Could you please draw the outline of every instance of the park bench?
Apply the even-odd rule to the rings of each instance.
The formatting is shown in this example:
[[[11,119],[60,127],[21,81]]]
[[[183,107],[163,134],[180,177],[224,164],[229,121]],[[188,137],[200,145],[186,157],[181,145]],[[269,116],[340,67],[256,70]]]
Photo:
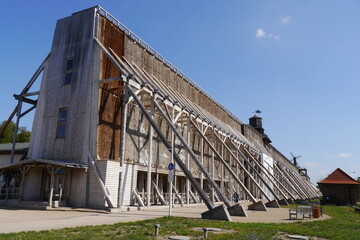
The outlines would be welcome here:
[[[291,220],[294,215],[296,220],[297,219],[302,216],[302,219],[308,218],[311,219],[312,213],[312,207],[310,206],[299,206],[295,209],[289,209],[289,219]]]
[[[357,212],[360,213],[360,207],[352,206],[352,207],[356,213]]]

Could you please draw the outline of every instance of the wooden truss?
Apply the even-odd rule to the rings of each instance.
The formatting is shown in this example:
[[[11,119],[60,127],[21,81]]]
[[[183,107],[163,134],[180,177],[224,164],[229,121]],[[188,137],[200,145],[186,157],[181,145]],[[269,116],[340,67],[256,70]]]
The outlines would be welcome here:
[[[248,207],[258,210],[266,210],[264,204],[256,199],[268,199],[267,207],[279,207],[277,201],[281,201],[286,204],[288,200],[307,199],[314,195],[308,193],[312,191],[308,185],[305,187],[298,185],[306,183],[301,177],[292,172],[286,172],[278,167],[271,169],[286,180],[281,180],[264,167],[259,158],[261,152],[254,147],[229,126],[225,124],[159,80],[153,75],[140,68],[134,63],[130,63],[127,59],[119,57],[111,48],[107,49],[95,37],[94,40],[103,52],[121,72],[121,76],[110,79],[101,80],[98,82],[125,81],[124,108],[131,102],[137,105],[151,126],[149,137],[151,152],[154,131],[170,153],[172,158],[187,178],[186,190],[187,194],[186,202],[189,202],[190,183],[194,188],[209,210],[215,209],[214,196],[218,196],[228,209],[232,209],[231,199],[226,195],[226,191],[231,193],[231,188],[225,189],[223,182],[219,186],[214,180],[214,158],[220,161],[222,172],[226,174],[234,185],[233,189],[241,189],[253,203]],[[168,139],[154,120],[154,114],[161,117],[172,130],[172,138]],[[189,138],[190,134],[200,134],[200,157],[193,152]],[[212,169],[206,169],[203,164],[204,148],[206,144],[212,151]],[[174,144],[176,140],[181,143],[181,148],[186,149],[187,159],[183,161],[174,150]],[[150,151],[147,165],[148,169],[147,189],[150,189],[152,182],[151,177],[152,155]],[[190,163],[196,165],[201,172],[200,183],[196,181],[190,170]],[[203,191],[205,178],[211,188],[213,197],[211,198]],[[186,127],[188,133],[186,138],[177,130],[180,125]],[[244,183],[245,176],[253,183],[252,191]],[[122,137],[122,145],[121,162],[124,157],[124,137]],[[146,204],[150,204],[150,194],[147,194]],[[120,188],[119,197],[123,195]],[[124,115],[128,111],[124,110]]]

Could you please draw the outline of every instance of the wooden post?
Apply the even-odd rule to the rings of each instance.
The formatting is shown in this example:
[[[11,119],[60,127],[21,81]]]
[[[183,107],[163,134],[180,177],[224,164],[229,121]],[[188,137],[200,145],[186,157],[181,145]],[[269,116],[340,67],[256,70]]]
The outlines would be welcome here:
[[[16,144],[17,133],[19,126],[19,122],[21,117],[22,101],[22,96],[20,96],[21,98],[18,103],[17,110],[16,116],[17,115],[16,123],[14,131],[12,146],[11,155],[10,163],[13,163],[14,161],[15,150]]]
[[[24,179],[26,174],[30,168],[31,167],[22,166],[24,167],[20,167],[20,171],[22,175],[20,186],[19,200],[19,204],[22,200],[23,192]]]
[[[11,178],[9,182],[8,175],[7,173],[5,178],[6,180],[6,202],[9,198],[9,190],[10,184],[9,184],[11,180]]]
[[[221,164],[221,189],[223,194],[225,194],[224,178],[225,176],[223,175],[225,175],[224,171],[225,172],[224,166],[225,165]],[[224,150],[222,144],[221,147],[221,158],[224,159]]]
[[[201,164],[204,165],[204,141],[202,137],[200,137],[200,156]],[[203,184],[204,179],[203,179],[204,177],[202,172],[201,171],[200,178],[200,185],[203,190],[204,188],[204,182]],[[204,135],[204,125],[202,121],[201,126],[201,130]]]
[[[149,156],[148,163],[147,182],[147,205],[149,208],[151,205],[151,185],[152,181],[151,177],[152,169],[153,151],[153,128],[150,123],[149,126]],[[155,93],[152,98],[151,101],[151,112],[150,114],[153,119],[154,109],[154,102],[156,99],[156,93]]]
[[[189,113],[187,120],[187,141],[189,145],[191,141],[191,135],[190,137],[191,129],[191,122],[190,124],[191,118],[190,114]],[[191,187],[189,179],[186,178],[186,204],[190,204],[190,187]],[[190,155],[191,154],[187,153],[186,164],[187,169],[190,169]]]
[[[128,91],[129,87],[129,83],[132,77],[132,75],[128,77],[127,78],[125,89],[125,92],[123,100],[122,113],[122,120],[121,118],[122,124],[121,128],[120,153],[120,168],[118,186],[118,193],[117,206],[119,209],[122,205],[124,190],[123,181],[124,183],[124,168],[125,148],[126,131],[127,115],[127,105],[129,96]]]
[[[60,208],[61,205],[62,193],[63,192],[62,183],[59,190],[59,204],[58,202]]]
[[[53,203],[52,205],[53,199],[54,184],[54,180],[55,168],[53,166],[49,166],[48,169],[49,172],[51,177],[50,182],[50,188],[49,201],[49,205],[48,205],[49,207],[53,208]]]
[[[215,178],[215,156],[213,150],[212,152],[212,159],[211,157],[212,164],[211,162],[212,176],[214,180]],[[212,188],[211,193],[211,197],[212,201],[215,201],[215,193],[214,188]],[[215,142],[214,129],[212,131],[212,143],[215,147]]]
[[[170,119],[166,115],[163,110],[157,102],[155,102],[155,106],[159,112],[163,117],[169,125],[173,132],[183,145],[186,150],[190,153],[193,160],[203,172],[207,174],[206,176],[215,188],[217,187],[203,167],[197,158],[194,152],[190,149],[188,144],[186,142],[178,132],[176,128]],[[189,171],[186,166],[181,159],[177,154],[178,153],[173,152],[174,158],[181,169],[201,196],[209,210],[215,208],[214,203],[207,197],[206,193],[202,190],[200,186]],[[167,149],[169,150],[171,149],[171,145],[151,117],[134,92],[129,88],[129,92],[133,97],[135,101],[144,114],[146,118],[154,128],[159,137],[162,141]],[[230,206],[230,203],[224,199],[224,203]]]
[[[172,216],[173,198],[173,182],[169,182],[169,217]],[[175,145],[175,135],[173,130],[171,133],[171,163],[174,163],[174,159]],[[173,104],[171,120],[171,121],[174,125],[175,111],[175,105]],[[175,167],[174,169],[174,179],[175,177]],[[169,173],[170,175],[170,170]]]
[[[236,164],[236,174],[240,179],[240,169],[238,164]],[[236,190],[239,195],[240,188],[239,190],[239,185],[236,185]],[[237,152],[237,157],[239,160],[239,156]]]

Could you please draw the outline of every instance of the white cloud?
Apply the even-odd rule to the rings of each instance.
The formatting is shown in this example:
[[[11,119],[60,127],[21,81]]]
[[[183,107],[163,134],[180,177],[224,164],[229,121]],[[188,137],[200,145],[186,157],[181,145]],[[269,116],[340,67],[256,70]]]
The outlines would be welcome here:
[[[262,38],[266,37],[266,33],[263,29],[259,28],[261,29],[257,29],[255,37],[258,38]]]
[[[286,17],[281,17],[280,19],[281,23],[286,24],[291,20],[291,16],[284,16]]]
[[[258,28],[260,29],[257,29],[255,36],[257,38],[267,38],[277,40],[281,39],[280,38],[279,36],[271,33],[266,33],[262,28]]]
[[[269,36],[267,37],[277,40],[281,39],[280,38],[279,36],[271,33],[267,35]]]
[[[334,158],[348,158],[354,156],[350,153],[339,153],[339,154],[331,156],[329,157]]]

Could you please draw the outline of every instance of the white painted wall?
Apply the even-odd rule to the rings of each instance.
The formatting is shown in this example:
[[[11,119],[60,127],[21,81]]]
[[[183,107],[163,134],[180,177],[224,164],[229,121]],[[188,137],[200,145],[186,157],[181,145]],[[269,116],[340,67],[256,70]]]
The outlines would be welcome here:
[[[262,153],[261,157],[261,161],[264,167],[272,174],[273,174],[273,166],[274,162],[272,158],[269,156],[263,153]],[[274,190],[274,187],[272,183],[265,175],[267,173],[262,173],[263,178],[272,190]],[[264,189],[266,193],[271,199],[272,200],[276,199],[275,198],[270,191],[266,188],[264,188]]]

